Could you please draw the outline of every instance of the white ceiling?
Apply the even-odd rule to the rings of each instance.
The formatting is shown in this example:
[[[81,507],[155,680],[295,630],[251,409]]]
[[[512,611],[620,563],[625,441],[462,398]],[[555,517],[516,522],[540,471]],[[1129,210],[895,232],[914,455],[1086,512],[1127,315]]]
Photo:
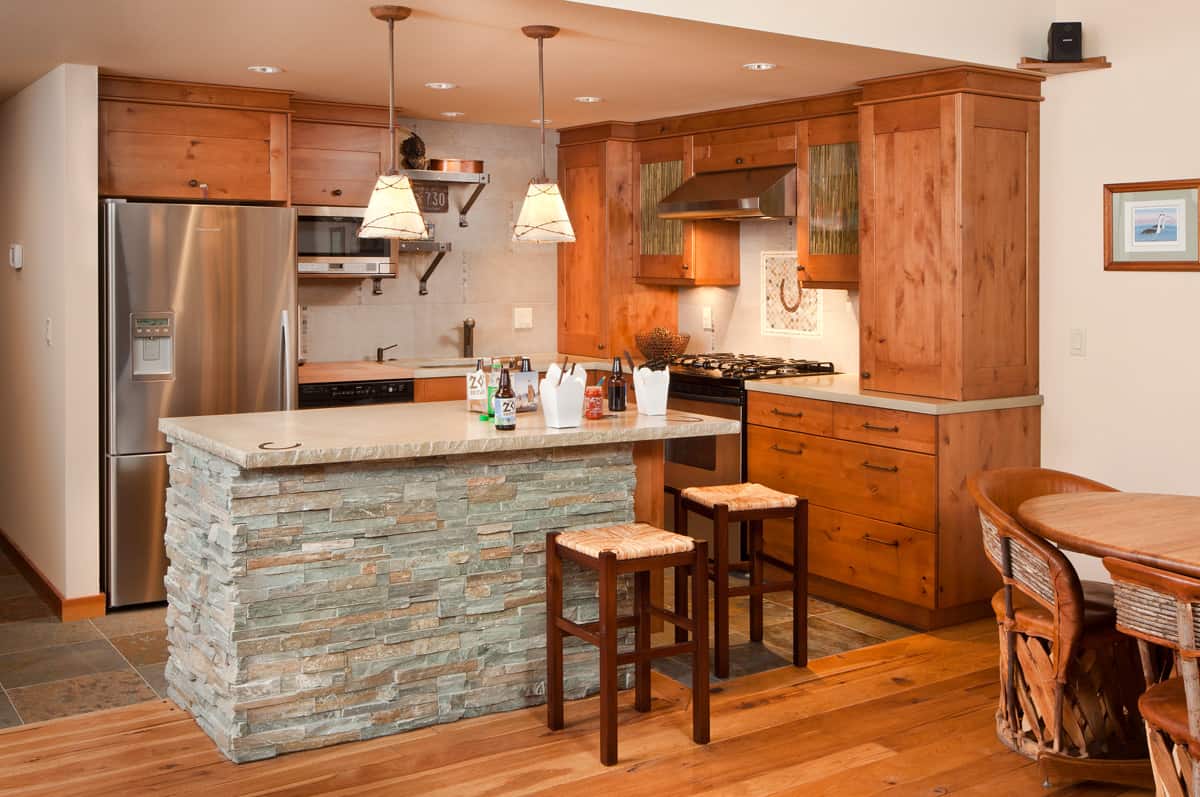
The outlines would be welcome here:
[[[412,18],[397,24],[397,101],[406,115],[438,119],[441,111],[464,111],[461,121],[527,125],[537,116],[536,44],[519,31],[524,24],[554,24],[563,32],[546,43],[547,114],[554,128],[613,119],[631,121],[850,89],[857,80],[942,66],[952,61],[576,4],[562,0],[412,0]],[[304,97],[386,105],[387,27],[370,15],[368,0],[0,0],[0,98],[6,98],[62,62],[95,64],[107,72],[182,80],[289,89]],[[252,64],[280,65],[287,71],[277,76],[256,76],[244,68]],[[751,60],[778,63],[776,71],[751,73],[740,67]],[[429,81],[455,82],[461,87],[445,93],[424,88]],[[578,95],[601,95],[605,102],[585,106],[572,100]]]

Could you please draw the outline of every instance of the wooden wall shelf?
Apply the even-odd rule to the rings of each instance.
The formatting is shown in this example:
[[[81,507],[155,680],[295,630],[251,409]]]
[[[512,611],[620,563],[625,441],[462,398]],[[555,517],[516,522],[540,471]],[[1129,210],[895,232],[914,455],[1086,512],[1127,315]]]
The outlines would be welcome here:
[[[1022,58],[1016,68],[1051,76],[1055,75],[1110,68],[1112,65],[1105,56],[1096,56],[1077,62],[1051,62],[1040,59],[1026,57]]]

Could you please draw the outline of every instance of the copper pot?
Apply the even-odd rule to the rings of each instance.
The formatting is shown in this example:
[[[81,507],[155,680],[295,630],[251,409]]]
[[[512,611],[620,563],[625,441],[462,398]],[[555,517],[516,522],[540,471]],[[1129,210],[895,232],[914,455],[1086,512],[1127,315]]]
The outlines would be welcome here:
[[[484,162],[480,160],[472,160],[437,158],[430,159],[428,168],[433,171],[469,173],[482,173],[484,170]]]

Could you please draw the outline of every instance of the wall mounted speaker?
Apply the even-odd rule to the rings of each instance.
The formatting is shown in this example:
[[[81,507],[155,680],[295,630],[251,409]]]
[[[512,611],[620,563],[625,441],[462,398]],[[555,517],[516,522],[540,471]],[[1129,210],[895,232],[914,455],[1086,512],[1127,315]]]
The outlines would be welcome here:
[[[1082,42],[1083,38],[1081,22],[1055,22],[1050,25],[1048,36],[1048,55],[1047,60],[1051,62],[1077,62],[1082,60]]]

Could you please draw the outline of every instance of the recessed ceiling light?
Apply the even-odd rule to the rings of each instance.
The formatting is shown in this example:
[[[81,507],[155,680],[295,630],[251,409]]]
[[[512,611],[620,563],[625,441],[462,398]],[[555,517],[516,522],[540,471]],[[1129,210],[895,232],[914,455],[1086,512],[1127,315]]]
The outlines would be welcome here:
[[[449,90],[457,88],[457,84],[448,82],[429,82],[424,84],[426,88],[437,90]]]
[[[532,124],[538,125],[543,124],[549,125],[554,121],[551,119],[539,119],[535,118],[535,119],[530,120]]]
[[[277,74],[285,71],[281,68],[276,66],[264,65],[252,65],[247,67],[248,70],[260,74]]]
[[[455,118],[465,116],[464,112],[456,111],[445,111],[440,113],[440,115],[451,118]]]
[[[577,102],[584,103],[598,103],[603,101],[603,98],[598,96],[580,96],[573,99]]]
[[[743,64],[742,68],[749,71],[768,71],[777,68],[776,64],[768,62],[752,62]]]

